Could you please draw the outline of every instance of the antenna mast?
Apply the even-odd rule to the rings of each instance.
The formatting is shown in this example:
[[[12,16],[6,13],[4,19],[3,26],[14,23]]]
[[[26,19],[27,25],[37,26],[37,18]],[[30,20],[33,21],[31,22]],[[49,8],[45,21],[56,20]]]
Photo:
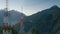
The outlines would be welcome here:
[[[6,0],[6,11],[8,11],[8,0]]]
[[[6,2],[5,12],[4,13],[4,25],[9,24],[8,21],[9,12],[8,11],[8,0],[4,1]]]

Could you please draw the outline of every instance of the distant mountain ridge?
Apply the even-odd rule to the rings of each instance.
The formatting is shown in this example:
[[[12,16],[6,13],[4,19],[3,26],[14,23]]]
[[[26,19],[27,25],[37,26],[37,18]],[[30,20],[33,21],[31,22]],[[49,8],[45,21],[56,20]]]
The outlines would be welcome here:
[[[26,16],[24,14],[14,10],[10,10],[9,12],[10,16],[8,18],[10,24],[12,24],[12,25],[17,23],[17,21],[21,19],[22,15]],[[0,10],[0,24],[1,26],[4,22],[4,14],[5,10]]]
[[[46,33],[51,34],[57,34],[57,33],[60,29],[59,30],[60,26],[60,8],[57,6],[55,5],[50,8],[39,12],[30,16],[28,16],[28,19],[29,21],[32,25],[32,27],[36,27],[39,31],[40,34],[42,33],[43,34],[48,34]],[[31,26],[30,24],[29,26]],[[27,25],[28,25],[28,24],[27,23]],[[29,30],[28,29],[28,31],[29,31]]]

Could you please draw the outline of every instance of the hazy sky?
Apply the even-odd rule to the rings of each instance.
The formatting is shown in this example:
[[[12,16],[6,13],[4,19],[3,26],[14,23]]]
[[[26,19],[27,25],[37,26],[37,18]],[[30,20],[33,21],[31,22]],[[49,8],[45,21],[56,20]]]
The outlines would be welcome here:
[[[22,12],[22,9],[21,9],[23,6],[23,13],[27,15],[30,15],[42,10],[49,8],[54,5],[56,5],[60,7],[60,0],[9,0],[9,10],[13,10],[12,9],[16,10],[20,12]],[[4,9],[5,7],[5,0],[0,0],[0,9]]]

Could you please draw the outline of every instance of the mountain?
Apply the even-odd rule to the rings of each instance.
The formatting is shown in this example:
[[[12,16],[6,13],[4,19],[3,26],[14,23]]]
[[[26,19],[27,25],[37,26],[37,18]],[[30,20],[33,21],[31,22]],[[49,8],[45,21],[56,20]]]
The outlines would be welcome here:
[[[29,21],[32,25],[32,27],[36,27],[38,29],[39,33],[40,34],[55,34],[60,33],[60,8],[57,6],[55,5],[50,8],[42,11],[40,11],[37,13],[30,16],[28,16],[28,19]],[[27,31],[29,32],[31,28]],[[28,28],[27,26],[26,30]],[[29,26],[28,23],[27,25]]]
[[[12,25],[16,24],[18,20],[20,20],[23,14],[25,16],[24,14],[14,10],[10,10],[9,12],[10,16],[8,18],[9,23]],[[4,22],[4,14],[5,10],[0,10],[0,27]]]
[[[20,34],[20,31],[22,30],[22,33],[26,34],[25,33],[28,33],[28,34],[33,32],[34,34],[59,34],[60,33],[60,8],[58,6],[55,5],[50,8],[47,9],[46,10],[40,11],[37,13],[30,16],[26,16],[24,17],[24,22],[22,20],[23,24],[21,28],[21,21],[19,21],[22,15],[25,15],[15,11],[14,10],[9,11],[10,14],[12,15],[9,17],[10,20],[9,21],[14,23],[16,23],[14,26],[18,32]],[[1,15],[2,15],[2,14]],[[2,17],[1,18],[2,18]],[[16,23],[17,22],[17,23]]]
[[[35,34],[39,33],[37,34],[56,34],[60,33],[60,8],[57,6],[55,5],[50,8],[42,11],[40,11],[37,13],[30,16],[25,16],[24,22],[25,21],[23,24],[22,28],[21,27],[21,23],[20,22],[15,25],[16,28],[18,32],[22,29],[23,30],[23,33],[29,33],[30,32],[31,34],[32,30]],[[35,31],[33,31],[34,29],[35,27]],[[14,13],[13,11],[12,13]],[[14,19],[15,19],[15,18],[14,17]],[[37,31],[38,31],[38,32],[37,33]],[[19,34],[20,34],[20,33],[19,32]]]

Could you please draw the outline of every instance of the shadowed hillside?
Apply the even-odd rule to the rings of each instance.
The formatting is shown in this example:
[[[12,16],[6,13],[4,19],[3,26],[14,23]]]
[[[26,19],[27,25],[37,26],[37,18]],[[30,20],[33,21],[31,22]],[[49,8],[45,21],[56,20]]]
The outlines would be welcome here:
[[[38,29],[40,34],[59,34],[60,32],[60,8],[59,7],[55,5],[56,6],[54,6],[50,8],[37,13],[32,15],[28,17],[29,22],[32,23],[32,27],[36,27],[36,29]],[[35,31],[35,33],[36,33],[36,32]]]

